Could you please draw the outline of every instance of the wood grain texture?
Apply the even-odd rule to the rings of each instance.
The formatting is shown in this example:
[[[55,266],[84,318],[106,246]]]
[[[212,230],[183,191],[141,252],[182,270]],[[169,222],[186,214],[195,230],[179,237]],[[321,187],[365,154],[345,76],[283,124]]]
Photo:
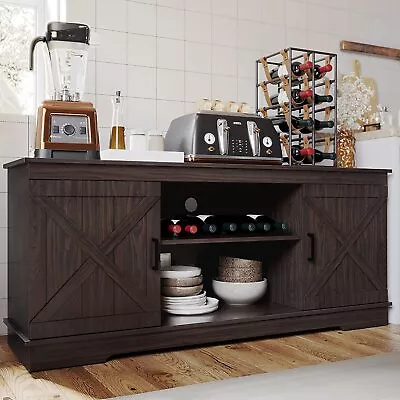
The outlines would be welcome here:
[[[4,338],[0,338],[0,395],[7,396],[14,400],[24,400],[29,398],[70,400],[91,399],[103,399],[120,396],[148,392],[242,376],[278,371],[306,366],[332,362],[396,351],[400,352],[400,326],[388,326],[345,332],[341,331],[321,332],[278,338],[184,350],[115,359],[103,364],[48,371],[30,374],[18,363],[9,357],[11,353],[6,344]]]
[[[372,327],[386,324],[388,309],[386,282],[386,222],[387,170],[338,170],[334,168],[290,168],[269,166],[196,164],[166,164],[46,160],[33,159],[14,163],[9,169],[12,189],[10,195],[23,210],[24,219],[17,215],[20,209],[11,207],[18,234],[11,234],[9,271],[11,291],[8,343],[30,371],[76,366],[105,361],[117,355],[176,348],[324,329]],[[199,205],[197,212],[204,214],[264,214],[288,223],[294,235],[288,240],[245,241],[237,237],[212,240],[186,241],[172,249],[169,242],[163,242],[161,250],[173,250],[174,263],[202,266],[206,291],[212,295],[212,279],[216,276],[220,255],[259,260],[263,265],[263,274],[268,280],[268,292],[261,303],[239,309],[224,306],[210,315],[178,318],[162,316],[160,306],[160,279],[156,264],[159,259],[157,242],[160,238],[160,218],[185,213],[184,204],[187,197],[196,197]],[[310,231],[317,239],[315,264],[307,262],[310,250],[307,235]],[[158,383],[171,380],[161,371]],[[203,352],[197,357],[208,358],[213,356]],[[180,364],[168,359],[179,370]],[[23,201],[16,196],[24,192]],[[146,375],[148,366],[141,366]],[[20,243],[19,234],[26,235]]]
[[[363,54],[375,55],[395,59],[400,59],[400,49],[393,48],[362,43],[342,40],[340,43],[340,49],[343,51],[365,53]]]

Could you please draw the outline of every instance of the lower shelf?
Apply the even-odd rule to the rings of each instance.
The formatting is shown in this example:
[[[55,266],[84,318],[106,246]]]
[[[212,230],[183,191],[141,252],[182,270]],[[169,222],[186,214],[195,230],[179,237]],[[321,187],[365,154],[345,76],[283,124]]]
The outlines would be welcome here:
[[[259,306],[255,307],[251,316],[246,314],[252,310],[241,309],[247,316],[239,316],[240,311],[223,308],[214,314],[214,321],[187,320],[182,324],[167,316],[162,326],[150,328],[44,339],[31,340],[23,335],[9,320],[4,320],[9,329],[8,344],[26,368],[31,372],[36,371],[105,362],[112,357],[151,351],[157,351],[188,346],[198,346],[257,338],[323,329],[354,329],[387,325],[389,302],[373,304],[306,311],[302,311],[272,304],[262,310]]]
[[[283,317],[297,313],[302,313],[300,310],[282,305],[278,304],[268,303],[265,301],[253,305],[243,306],[231,306],[222,304],[219,309],[209,314],[190,316],[180,316],[164,313],[162,321],[163,326],[173,326],[197,324],[222,322],[239,320],[243,322],[254,319],[264,318],[265,319],[272,318],[274,319]]]

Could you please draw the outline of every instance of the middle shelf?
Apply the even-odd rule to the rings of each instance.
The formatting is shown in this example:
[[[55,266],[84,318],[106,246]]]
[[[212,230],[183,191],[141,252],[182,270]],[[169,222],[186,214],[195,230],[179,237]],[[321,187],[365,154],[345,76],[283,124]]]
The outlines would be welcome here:
[[[170,246],[193,244],[207,244],[230,243],[242,243],[259,242],[282,241],[296,241],[300,240],[300,237],[296,235],[269,235],[271,236],[264,235],[234,236],[219,235],[219,236],[192,238],[163,239],[161,241],[161,245]]]

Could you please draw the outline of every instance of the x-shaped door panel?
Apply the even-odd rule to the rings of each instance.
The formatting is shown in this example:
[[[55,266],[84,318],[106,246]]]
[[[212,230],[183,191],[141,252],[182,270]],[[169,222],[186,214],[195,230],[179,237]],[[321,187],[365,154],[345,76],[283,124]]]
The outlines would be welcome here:
[[[97,244],[86,235],[76,225],[65,213],[59,206],[47,198],[38,197],[34,197],[33,202],[45,212],[47,216],[53,220],[65,233],[71,237],[77,247],[81,248],[89,257],[75,272],[65,284],[60,289],[34,317],[32,322],[42,322],[49,321],[51,318],[64,303],[70,299],[76,289],[82,285],[93,273],[98,267],[112,279],[128,296],[131,300],[135,303],[144,311],[146,310],[146,303],[135,296],[132,290],[134,283],[129,280],[125,275],[123,275],[117,265],[108,257],[119,244],[158,201],[158,197],[143,197],[133,212],[127,215],[113,231],[104,239],[102,243]]]
[[[306,198],[306,204],[329,229],[329,230],[339,242],[341,246],[332,260],[328,262],[325,266],[321,267],[319,275],[313,280],[306,293],[306,297],[311,298],[318,295],[323,288],[342,262],[346,255],[350,256],[363,273],[377,290],[385,290],[385,285],[371,266],[357,250],[354,245],[375,216],[386,203],[386,198],[378,198],[357,224],[351,231],[346,234],[342,230],[338,229],[335,223],[325,210],[320,208],[314,199],[310,198]]]

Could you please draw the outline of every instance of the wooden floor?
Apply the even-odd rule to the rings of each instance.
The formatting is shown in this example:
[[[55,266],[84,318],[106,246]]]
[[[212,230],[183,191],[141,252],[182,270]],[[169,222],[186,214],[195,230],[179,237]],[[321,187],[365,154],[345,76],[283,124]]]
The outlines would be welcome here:
[[[352,358],[396,351],[400,351],[400,326],[391,326],[344,332],[328,332],[307,334],[233,344],[147,355],[113,360],[103,364],[30,374],[15,359],[8,347],[4,337],[0,337],[0,400],[8,397],[13,400],[43,400],[52,399],[63,400],[108,398],[116,396],[145,392],[235,377],[274,371],[321,363],[338,361]]]

